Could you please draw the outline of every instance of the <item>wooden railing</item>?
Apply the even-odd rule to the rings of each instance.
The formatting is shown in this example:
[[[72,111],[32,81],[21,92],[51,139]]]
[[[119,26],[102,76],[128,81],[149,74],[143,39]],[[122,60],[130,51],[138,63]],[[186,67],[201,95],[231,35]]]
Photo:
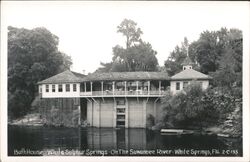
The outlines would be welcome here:
[[[136,91],[137,90],[133,91],[135,90],[127,91],[110,91],[106,90],[108,91],[95,91],[89,92],[91,91],[85,92],[80,92],[80,96],[101,97],[118,96],[136,96],[134,97],[139,96],[137,97],[144,96],[162,96],[166,94],[166,91],[158,91],[160,90],[151,91],[153,90],[149,91],[138,90]]]

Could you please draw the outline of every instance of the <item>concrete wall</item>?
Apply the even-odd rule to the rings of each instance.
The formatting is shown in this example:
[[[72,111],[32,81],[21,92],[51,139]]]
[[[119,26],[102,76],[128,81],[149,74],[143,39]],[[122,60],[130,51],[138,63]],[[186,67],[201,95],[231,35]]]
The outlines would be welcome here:
[[[160,120],[161,118],[162,112],[160,100],[156,98],[149,98],[147,101],[147,98],[134,98],[127,98],[126,104],[122,106],[126,107],[125,120],[125,127],[136,128],[145,128],[147,125],[147,121],[148,123],[147,116],[151,114],[154,118],[156,122]],[[95,101],[91,99],[88,100],[87,105],[87,122],[88,122],[90,126],[99,127],[116,127],[116,108],[120,106],[116,104],[113,98],[105,98],[104,101],[100,98],[95,98]]]
[[[143,101],[142,99],[137,101],[137,99],[135,98],[129,98],[128,101],[128,127],[138,128],[142,128],[145,127],[144,119],[144,115],[146,115],[146,113],[143,113]]]
[[[101,108],[101,120],[100,127],[113,127],[114,121],[115,120],[114,117],[113,118],[115,112],[114,111],[114,102],[111,100],[105,100],[103,103],[102,101],[100,106]]]
[[[70,92],[66,92],[66,84],[62,84],[63,91],[62,92],[58,92],[58,85],[60,84],[45,84],[39,85],[39,89],[42,89],[42,97],[45,98],[71,98],[80,97],[80,83],[73,83],[75,84],[76,84],[76,90],[77,91],[73,92],[73,84],[72,82],[70,85]],[[49,85],[49,92],[46,92],[46,85]],[[55,85],[55,92],[52,92],[52,85]]]
[[[93,102],[89,100],[88,99],[87,106],[87,121],[91,127],[92,125],[93,127]]]
[[[115,117],[114,116],[115,112],[114,107],[114,103],[113,99],[105,99],[104,101],[101,99],[95,99],[95,101],[91,99],[89,99],[87,103],[87,122],[91,125],[89,126],[100,127],[115,127],[114,124]]]

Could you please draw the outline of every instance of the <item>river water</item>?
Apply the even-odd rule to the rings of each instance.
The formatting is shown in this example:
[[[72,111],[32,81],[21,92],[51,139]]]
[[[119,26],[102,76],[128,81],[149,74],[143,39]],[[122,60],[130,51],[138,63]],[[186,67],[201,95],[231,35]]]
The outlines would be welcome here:
[[[65,155],[72,156],[242,156],[242,139],[226,138],[208,135],[164,135],[159,132],[155,132],[144,129],[123,129],[101,128],[102,129],[94,128],[63,128],[41,127],[19,126],[8,126],[8,156],[61,156]]]

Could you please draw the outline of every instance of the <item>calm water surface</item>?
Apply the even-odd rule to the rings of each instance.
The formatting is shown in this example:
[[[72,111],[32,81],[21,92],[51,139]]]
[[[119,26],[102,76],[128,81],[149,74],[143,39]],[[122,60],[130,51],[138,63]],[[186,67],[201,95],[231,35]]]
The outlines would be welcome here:
[[[94,128],[62,128],[15,126],[8,126],[8,156],[27,156],[48,155],[59,156],[63,155],[92,156],[168,156],[242,156],[242,140],[238,139],[215,137],[217,136],[191,135],[163,135],[159,132],[155,132],[144,129],[123,129],[101,128],[102,129]]]

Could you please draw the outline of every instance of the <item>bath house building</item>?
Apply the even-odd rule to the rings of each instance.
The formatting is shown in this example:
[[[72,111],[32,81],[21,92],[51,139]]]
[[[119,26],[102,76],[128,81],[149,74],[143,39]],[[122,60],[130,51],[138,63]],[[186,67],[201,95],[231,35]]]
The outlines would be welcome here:
[[[184,64],[181,72],[171,77],[167,73],[161,72],[122,72],[94,73],[85,75],[68,70],[56,75],[42,81],[38,82],[39,94],[41,101],[41,107],[44,117],[48,116],[56,112],[59,116],[57,120],[62,121],[62,123],[68,122],[80,124],[82,120],[86,121],[89,126],[98,127],[123,127],[127,128],[131,127],[136,128],[145,128],[148,124],[156,122],[161,118],[162,113],[162,108],[160,100],[169,90],[174,94],[182,91],[184,87],[194,80],[198,81],[205,90],[209,85],[210,77],[192,69],[192,65],[188,64]],[[74,116],[78,114],[77,121],[73,121]]]

